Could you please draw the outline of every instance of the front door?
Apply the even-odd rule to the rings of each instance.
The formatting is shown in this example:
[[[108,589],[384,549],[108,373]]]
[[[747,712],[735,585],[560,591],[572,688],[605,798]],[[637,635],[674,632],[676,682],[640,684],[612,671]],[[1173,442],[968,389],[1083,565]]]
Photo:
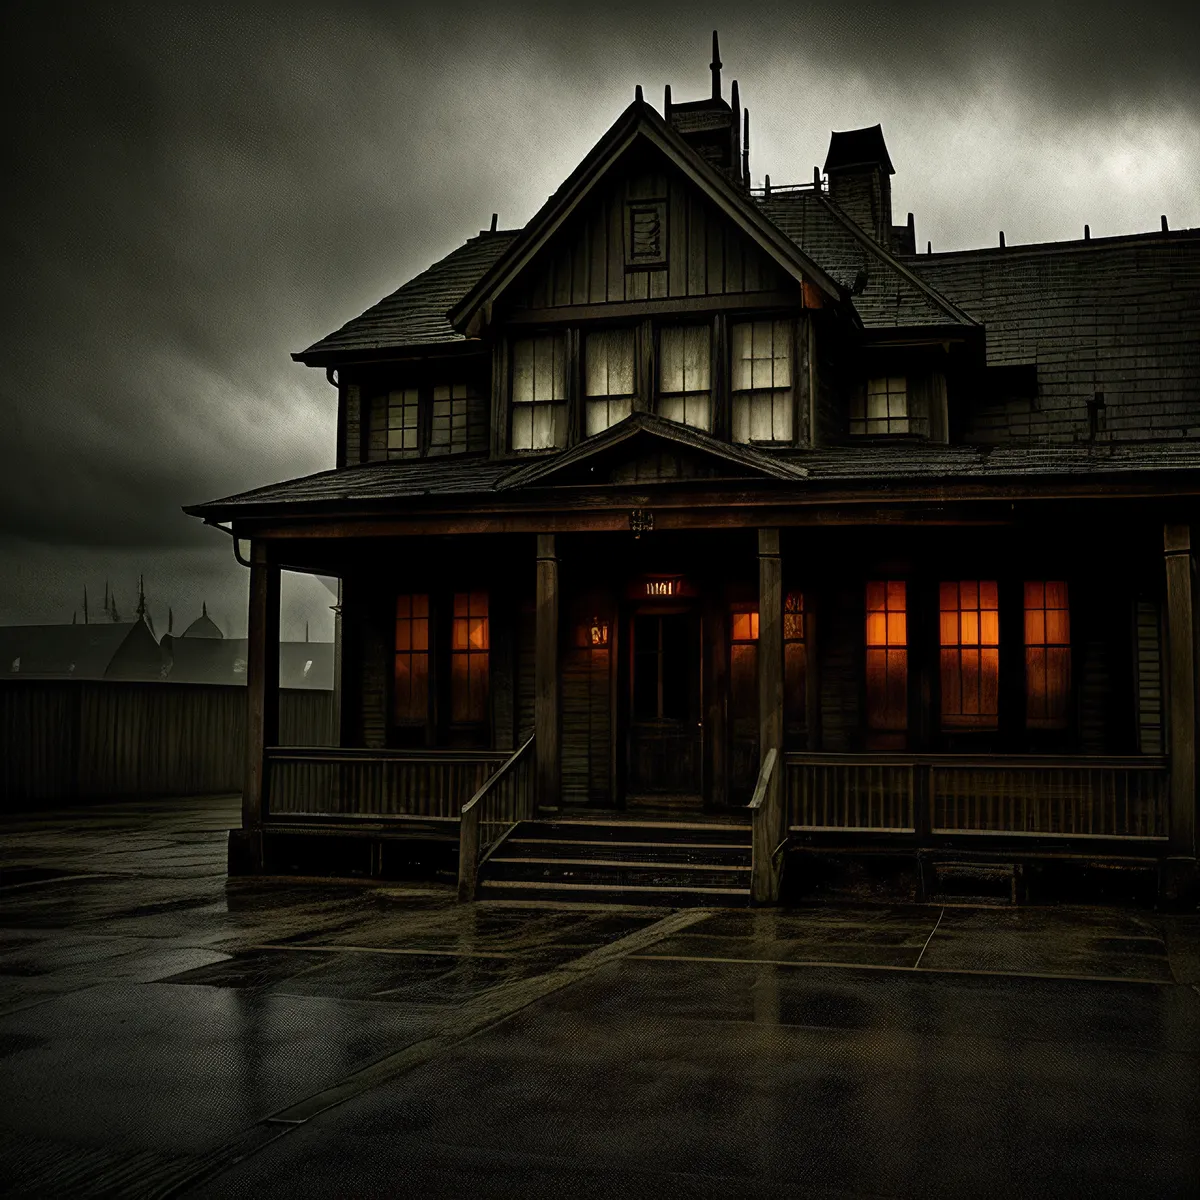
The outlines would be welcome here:
[[[629,676],[626,791],[627,802],[644,798],[653,802],[700,805],[702,789],[702,648],[700,615],[689,609],[634,612],[629,623]]]

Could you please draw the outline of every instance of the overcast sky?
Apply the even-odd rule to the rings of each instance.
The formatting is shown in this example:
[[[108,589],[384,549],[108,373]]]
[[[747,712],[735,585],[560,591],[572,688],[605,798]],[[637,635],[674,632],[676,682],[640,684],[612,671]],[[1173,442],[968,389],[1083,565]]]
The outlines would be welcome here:
[[[639,82],[658,107],[667,82],[678,102],[707,95],[710,30],[720,28],[725,84],[737,77],[750,117],[753,180],[806,181],[824,157],[829,131],[882,122],[893,163],[896,222],[915,211],[918,242],[943,249],[1035,241],[1151,230],[1165,212],[1173,227],[1200,226],[1200,22],[1195,4],[914,4],[458,5],[221,5],[8,3],[2,16],[4,216],[0,229],[5,274],[0,422],[0,623],[69,621],[86,585],[95,599],[108,579],[128,613],[142,572],[159,633],[172,606],[177,629],[206,603],[228,635],[244,635],[246,579],[224,536],[181,514],[180,506],[333,466],[335,395],[322,376],[289,358],[485,227],[496,210],[503,228],[522,225],[625,107]],[[311,580],[286,582],[283,636],[332,636],[328,592]]]

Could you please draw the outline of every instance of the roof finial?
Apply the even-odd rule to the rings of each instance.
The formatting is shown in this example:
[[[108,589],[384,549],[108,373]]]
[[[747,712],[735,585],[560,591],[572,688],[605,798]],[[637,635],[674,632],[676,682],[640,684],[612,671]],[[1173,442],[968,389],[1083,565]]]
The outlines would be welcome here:
[[[745,108],[743,115],[742,164],[742,175],[748,188],[750,185],[749,149],[750,145],[750,116],[749,109]]]
[[[207,617],[206,601],[202,601],[202,616]]]
[[[714,30],[712,37],[712,61],[710,65],[712,76],[712,99],[721,99],[721,71],[722,65],[719,53],[718,31]]]
[[[1161,232],[1167,232],[1169,231],[1167,215],[1163,214],[1161,216]]]
[[[732,163],[735,174],[740,178],[741,159],[740,150],[740,131],[741,123],[739,82],[735,79],[731,86],[731,105],[732,111],[731,134]]]
[[[498,223],[498,213],[494,212],[491,216],[490,232],[496,232]]]
[[[168,614],[168,633],[173,635],[173,610],[169,605]]]
[[[144,619],[146,611],[144,589],[144,576],[139,575],[139,589],[138,602],[136,612],[139,619]]]
[[[643,102],[643,90],[642,85],[635,85],[635,100],[638,104]]]
[[[671,86],[669,83],[665,85],[664,94],[664,116],[669,122],[670,118],[672,105],[672,93]]]

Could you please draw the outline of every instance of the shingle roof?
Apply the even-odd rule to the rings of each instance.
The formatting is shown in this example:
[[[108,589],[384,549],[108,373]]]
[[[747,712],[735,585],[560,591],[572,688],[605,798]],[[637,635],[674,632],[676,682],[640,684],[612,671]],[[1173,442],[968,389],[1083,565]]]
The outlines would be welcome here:
[[[980,440],[1031,439],[1066,441],[1088,436],[1088,404],[1100,392],[1105,410],[1101,439],[1200,437],[1200,230],[913,256],[907,265],[986,324],[988,366],[1037,364],[1037,399],[1012,398],[977,409],[966,436]]]
[[[1093,446],[983,447],[903,443],[846,446],[780,454],[781,461],[803,469],[792,481],[757,476],[747,467],[746,482],[772,488],[787,487],[803,491],[862,479],[880,483],[913,481],[1036,478],[1200,472],[1200,443],[1148,443]],[[512,497],[513,491],[503,486],[502,479],[513,472],[513,462],[475,458],[460,461],[370,463],[307,476],[187,508],[188,513],[215,521],[249,517],[281,511],[364,511],[425,497]]]
[[[352,353],[408,346],[423,346],[464,341],[464,336],[450,326],[446,314],[474,285],[518,236],[519,231],[482,232],[340,328],[292,357],[313,366],[323,360]]]
[[[866,273],[861,292],[852,296],[853,305],[867,328],[889,328],[899,326],[975,325],[971,315],[939,293],[932,283],[894,258],[838,207],[826,194],[811,187],[778,192],[756,198],[762,211],[775,225],[848,290]]]

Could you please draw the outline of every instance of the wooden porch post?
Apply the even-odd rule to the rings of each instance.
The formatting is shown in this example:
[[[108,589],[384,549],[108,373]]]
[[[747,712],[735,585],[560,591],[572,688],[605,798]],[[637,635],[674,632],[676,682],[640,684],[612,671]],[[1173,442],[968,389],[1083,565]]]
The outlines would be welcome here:
[[[267,544],[256,541],[252,544],[248,623],[247,674],[247,740],[246,779],[243,795],[242,822],[243,830],[258,833],[262,825],[265,791],[265,747],[278,743],[279,635],[280,609],[280,569],[269,561]]]
[[[555,538],[553,534],[540,534],[537,538],[536,593],[535,740],[536,777],[537,781],[536,799],[539,807],[558,808],[561,787],[558,646],[559,628],[559,588]]]
[[[759,631],[758,654],[760,768],[770,750],[783,754],[784,715],[783,700],[783,598],[779,530],[761,528],[758,532],[759,567]],[[776,902],[779,897],[779,875],[772,855],[784,836],[783,767],[781,762],[773,774],[764,803],[765,814],[760,827],[770,844],[754,845],[752,893],[756,902]]]
[[[1170,804],[1168,816],[1169,841],[1165,888],[1168,897],[1178,897],[1196,882],[1196,698],[1195,637],[1190,526],[1167,524],[1163,527],[1166,583],[1167,669],[1169,706]]]

